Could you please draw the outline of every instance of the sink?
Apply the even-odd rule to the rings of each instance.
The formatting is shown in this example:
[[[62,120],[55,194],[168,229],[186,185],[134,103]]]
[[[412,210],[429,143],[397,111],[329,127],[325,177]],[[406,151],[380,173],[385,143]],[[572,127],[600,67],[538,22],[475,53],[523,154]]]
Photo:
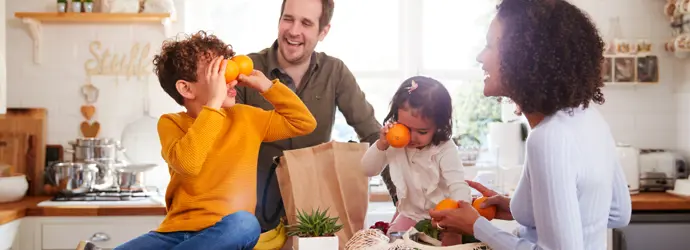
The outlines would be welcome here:
[[[21,221],[21,219],[18,219],[5,224],[0,225],[0,250],[4,250],[9,249],[11,248],[16,237]]]

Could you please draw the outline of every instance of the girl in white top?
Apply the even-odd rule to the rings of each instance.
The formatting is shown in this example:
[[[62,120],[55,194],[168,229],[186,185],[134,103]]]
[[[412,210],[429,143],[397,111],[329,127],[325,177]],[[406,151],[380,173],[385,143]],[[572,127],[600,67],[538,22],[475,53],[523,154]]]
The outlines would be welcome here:
[[[416,76],[404,81],[395,94],[391,103],[391,110],[385,119],[380,138],[365,154],[362,160],[362,166],[366,174],[371,177],[379,174],[388,164],[392,181],[396,187],[398,199],[397,212],[389,228],[388,232],[397,232],[406,231],[420,221],[424,219],[430,219],[428,211],[445,198],[450,198],[457,201],[471,201],[470,189],[464,178],[463,168],[458,152],[457,147],[451,139],[452,121],[452,101],[447,89],[438,81],[428,77]],[[394,123],[401,123],[410,129],[410,142],[405,148],[391,148],[386,138],[387,129]]]

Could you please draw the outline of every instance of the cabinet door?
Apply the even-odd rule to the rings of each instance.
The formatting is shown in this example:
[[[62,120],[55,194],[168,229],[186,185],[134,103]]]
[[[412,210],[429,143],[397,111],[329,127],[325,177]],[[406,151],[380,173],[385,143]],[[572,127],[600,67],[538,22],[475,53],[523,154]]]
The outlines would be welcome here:
[[[130,216],[126,217],[112,217],[82,218],[67,219],[63,217],[58,220],[54,219],[43,219],[40,224],[41,232],[41,245],[44,250],[74,249],[81,240],[89,240],[101,248],[110,249],[157,228],[163,217],[145,217]]]

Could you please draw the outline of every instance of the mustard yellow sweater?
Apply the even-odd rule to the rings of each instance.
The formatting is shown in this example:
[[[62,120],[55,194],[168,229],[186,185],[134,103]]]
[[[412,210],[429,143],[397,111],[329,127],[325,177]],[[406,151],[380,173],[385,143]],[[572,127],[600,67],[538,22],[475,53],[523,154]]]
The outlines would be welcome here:
[[[158,232],[197,231],[210,227],[227,215],[243,210],[254,213],[256,202],[257,159],[261,141],[274,141],[309,134],[316,128],[316,120],[296,94],[283,84],[275,80],[273,85],[263,95],[276,109],[269,111],[247,105],[237,104],[231,108],[216,110],[205,106],[195,119],[183,112],[162,115],[158,124],[158,131],[162,147],[162,155],[168,164],[171,177],[166,194],[167,216],[157,230]]]

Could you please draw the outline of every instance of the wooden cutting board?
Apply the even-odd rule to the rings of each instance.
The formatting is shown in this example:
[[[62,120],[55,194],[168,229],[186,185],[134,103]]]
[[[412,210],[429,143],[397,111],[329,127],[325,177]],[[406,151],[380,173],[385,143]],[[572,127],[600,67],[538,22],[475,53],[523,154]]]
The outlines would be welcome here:
[[[26,133],[20,133],[4,132],[0,131],[0,163],[9,164],[11,173],[27,173],[27,160],[29,141],[29,135]]]
[[[46,109],[40,108],[8,108],[6,114],[0,116],[0,133],[13,135],[22,137],[22,133],[27,136],[26,143],[25,157],[19,156],[24,160],[24,164],[12,166],[15,173],[25,173],[29,182],[29,195],[42,195],[43,191],[45,164],[46,157],[47,113]]]

